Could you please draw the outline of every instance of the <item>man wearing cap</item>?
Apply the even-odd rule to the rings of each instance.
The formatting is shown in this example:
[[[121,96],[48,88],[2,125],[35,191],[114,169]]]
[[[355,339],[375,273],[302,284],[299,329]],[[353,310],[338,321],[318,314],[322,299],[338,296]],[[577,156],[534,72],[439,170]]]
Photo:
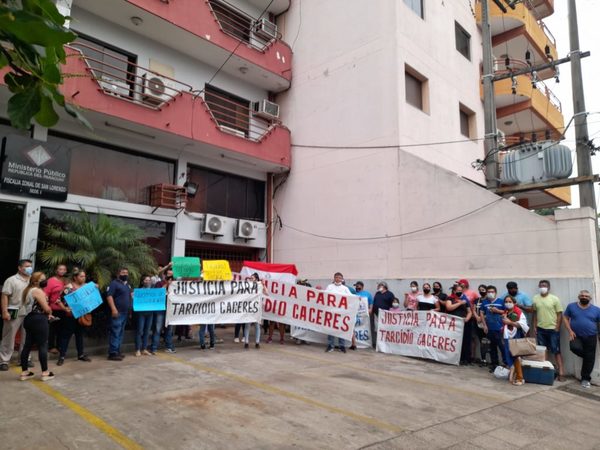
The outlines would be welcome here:
[[[465,295],[469,301],[470,305],[473,305],[475,301],[479,298],[479,296],[478,292],[469,289],[469,281],[465,279],[457,280],[457,284],[461,285],[463,289],[463,295]]]
[[[373,338],[373,348],[376,348],[376,326],[378,318],[377,317],[379,309],[388,310],[392,307],[392,303],[395,297],[395,296],[392,292],[388,290],[388,284],[384,281],[380,281],[377,286],[377,292],[374,297],[373,301],[373,305],[371,309],[372,313],[370,316],[371,320],[371,331]]]
[[[369,292],[364,290],[364,283],[361,281],[357,281],[354,285],[355,295],[366,298],[368,302],[368,309],[370,320],[372,320],[372,315],[373,297]],[[354,335],[352,339],[352,344],[350,348],[352,350],[356,350],[356,339]]]
[[[506,284],[507,291],[499,297],[503,300],[509,295],[516,300],[518,306],[521,310],[525,312],[526,319],[528,324],[531,325],[532,324],[533,308],[533,302],[531,298],[526,294],[520,291],[519,291],[517,283],[513,281],[511,281]],[[531,327],[527,334],[528,337],[532,332]]]
[[[352,294],[348,287],[344,285],[343,280],[343,275],[339,272],[335,272],[333,283],[329,284],[325,290],[328,292],[332,292],[338,294]],[[335,343],[335,337],[330,335],[328,338],[328,345],[325,352],[333,352]],[[338,343],[339,349],[342,353],[346,353],[346,349],[345,346],[346,344],[344,339],[338,337]]]

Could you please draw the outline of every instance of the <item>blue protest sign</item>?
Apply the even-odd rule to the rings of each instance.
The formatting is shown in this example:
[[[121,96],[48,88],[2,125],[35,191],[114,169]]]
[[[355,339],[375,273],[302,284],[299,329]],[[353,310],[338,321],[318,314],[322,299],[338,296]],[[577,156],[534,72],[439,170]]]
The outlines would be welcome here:
[[[164,311],[166,308],[166,288],[140,288],[134,290],[133,301],[133,309],[135,312],[150,311]]]
[[[91,312],[103,303],[99,290],[94,282],[90,282],[73,292],[65,296],[65,299],[72,312],[74,318],[78,319],[80,317]]]

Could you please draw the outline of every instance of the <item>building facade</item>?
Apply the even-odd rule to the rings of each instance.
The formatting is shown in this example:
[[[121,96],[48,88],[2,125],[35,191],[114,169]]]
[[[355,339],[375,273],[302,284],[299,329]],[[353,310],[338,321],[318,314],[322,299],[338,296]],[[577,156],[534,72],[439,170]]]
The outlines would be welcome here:
[[[290,88],[292,51],[276,28],[277,17],[289,7],[289,0],[177,1],[117,1],[63,0],[57,3],[63,13],[71,17],[70,26],[80,37],[67,48],[68,55],[62,91],[69,102],[79,106],[94,128],[91,132],[65,114],[54,130],[37,127],[23,134],[10,127],[4,116],[0,128],[3,144],[2,185],[0,191],[1,237],[6,246],[0,275],[3,279],[14,271],[18,257],[33,257],[44,241],[44,225],[81,210],[113,216],[142,227],[159,263],[166,264],[174,254],[229,259],[235,269],[244,260],[268,259],[271,176],[290,169],[290,132],[279,119],[278,106],[272,101],[278,92]],[[9,95],[7,87],[0,87],[0,101],[5,104]]]

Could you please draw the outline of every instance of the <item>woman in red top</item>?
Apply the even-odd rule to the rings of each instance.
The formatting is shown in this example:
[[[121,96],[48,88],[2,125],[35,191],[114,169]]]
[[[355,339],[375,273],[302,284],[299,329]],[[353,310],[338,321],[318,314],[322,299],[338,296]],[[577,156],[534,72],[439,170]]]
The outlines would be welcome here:
[[[55,269],[55,275],[47,280],[47,285],[43,290],[48,299],[49,305],[53,313],[57,311],[64,311],[66,308],[61,301],[61,297],[65,284],[65,276],[67,272],[67,267],[63,264],[58,264]],[[58,345],[58,340],[60,324],[61,320],[50,322],[48,342],[49,353],[55,354],[59,354]]]

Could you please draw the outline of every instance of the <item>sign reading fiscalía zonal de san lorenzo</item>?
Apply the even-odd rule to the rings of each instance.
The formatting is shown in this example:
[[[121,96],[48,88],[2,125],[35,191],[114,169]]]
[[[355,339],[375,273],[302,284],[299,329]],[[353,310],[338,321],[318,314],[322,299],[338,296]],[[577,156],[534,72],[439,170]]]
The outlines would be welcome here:
[[[2,166],[0,182],[0,188],[3,192],[20,195],[51,199],[57,201],[65,201],[68,193],[68,181],[70,161],[70,149],[64,145],[53,143],[41,142],[17,135],[8,135],[2,139]]]

